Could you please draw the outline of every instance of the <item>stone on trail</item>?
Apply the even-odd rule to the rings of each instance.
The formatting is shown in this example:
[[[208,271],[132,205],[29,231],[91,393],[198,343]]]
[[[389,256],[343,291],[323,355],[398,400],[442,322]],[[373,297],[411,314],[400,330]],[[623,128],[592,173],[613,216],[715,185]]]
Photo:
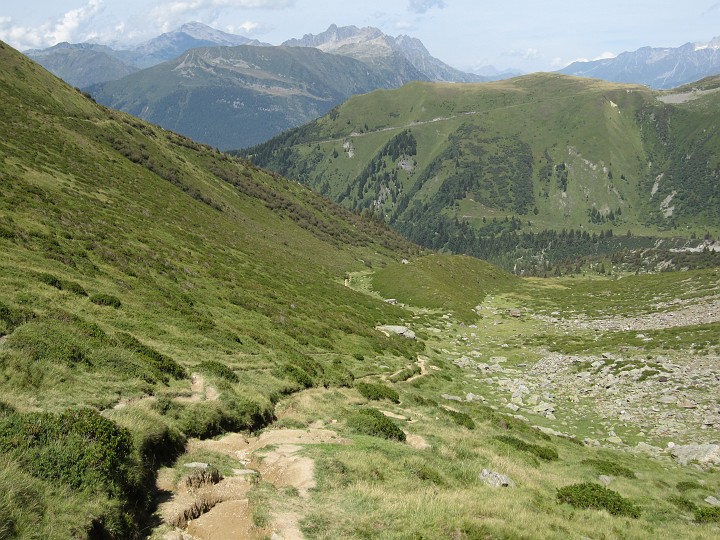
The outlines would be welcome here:
[[[392,334],[390,333],[400,335],[408,339],[416,339],[415,333],[406,326],[398,325],[382,325],[375,328],[387,335]]]

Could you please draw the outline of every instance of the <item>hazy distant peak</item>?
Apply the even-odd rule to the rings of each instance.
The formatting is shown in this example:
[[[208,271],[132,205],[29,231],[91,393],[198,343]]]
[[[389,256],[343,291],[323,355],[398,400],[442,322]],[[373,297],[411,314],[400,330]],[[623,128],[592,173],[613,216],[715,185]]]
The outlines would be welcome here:
[[[284,42],[283,46],[308,47],[312,47],[317,48],[326,52],[330,52],[349,45],[356,45],[377,40],[379,38],[387,38],[379,28],[369,27],[359,28],[353,25],[349,26],[339,27],[335,24],[331,24],[326,31],[316,35],[312,34],[305,34],[301,39],[291,39]]]
[[[712,49],[716,50],[720,49],[720,36],[716,36],[710,41],[706,43],[701,43],[699,42],[694,44],[694,50],[696,51],[706,49]]]

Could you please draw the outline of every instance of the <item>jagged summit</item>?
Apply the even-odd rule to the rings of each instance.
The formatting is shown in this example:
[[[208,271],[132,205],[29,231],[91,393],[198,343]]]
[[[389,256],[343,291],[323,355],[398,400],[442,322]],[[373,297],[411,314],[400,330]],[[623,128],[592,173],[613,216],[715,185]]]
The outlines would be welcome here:
[[[386,62],[391,59],[409,62],[426,80],[442,82],[481,82],[489,79],[478,75],[466,73],[451,67],[431,55],[420,40],[406,35],[402,35],[395,37],[384,34],[379,28],[348,26],[341,27],[332,24],[327,30],[319,34],[305,34],[302,38],[285,41],[282,45],[292,47],[314,47],[326,52],[348,56],[367,62]]]

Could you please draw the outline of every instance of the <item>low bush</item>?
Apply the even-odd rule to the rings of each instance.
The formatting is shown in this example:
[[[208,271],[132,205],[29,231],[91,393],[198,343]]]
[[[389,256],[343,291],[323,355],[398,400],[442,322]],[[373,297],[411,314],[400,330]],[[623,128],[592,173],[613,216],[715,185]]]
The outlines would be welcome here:
[[[84,339],[80,336],[73,332],[73,327],[60,321],[47,319],[37,319],[23,325],[15,330],[12,335],[8,338],[7,345],[12,348],[24,351],[33,361],[38,362],[62,363],[69,366],[87,362],[88,347]]]
[[[557,494],[557,499],[559,503],[567,503],[576,508],[605,510],[613,515],[626,516],[635,518],[639,517],[640,512],[639,508],[616,492],[595,483],[581,483],[568,486],[558,489]]]
[[[8,306],[0,301],[0,335],[14,331],[17,327],[34,318],[35,316],[33,312],[23,308],[17,308]]]
[[[447,415],[451,417],[456,424],[463,426],[470,430],[474,430],[476,426],[473,420],[468,414],[448,409],[443,409]]]
[[[352,386],[354,380],[354,376],[352,372],[338,361],[334,361],[331,365],[325,368],[323,376],[323,385],[326,387],[348,387]]]
[[[132,483],[129,472],[132,465],[133,444],[130,432],[102,416],[92,408],[69,409],[61,414],[45,413],[13,413],[0,421],[0,452],[8,454],[18,461],[24,469],[34,476],[57,481],[76,489],[80,488],[103,492],[122,497]]]
[[[511,436],[498,436],[494,438],[514,448],[531,454],[546,461],[555,461],[559,459],[559,455],[555,449],[551,447],[547,447],[526,442]]]
[[[636,477],[635,473],[628,468],[608,460],[598,459],[587,459],[582,461],[583,464],[591,465],[599,474],[618,477],[623,477],[631,479],[635,479]]]
[[[681,496],[673,495],[668,498],[668,501],[675,506],[682,510],[690,512],[695,512],[698,508],[696,504],[686,498]]]
[[[62,289],[77,295],[80,296],[88,296],[88,294],[84,288],[79,284],[75,282],[67,280],[63,280],[61,284],[62,285]]]
[[[121,301],[115,296],[103,293],[98,293],[90,296],[90,301],[98,305],[103,306],[107,306],[119,309],[122,305]]]
[[[404,369],[387,378],[390,382],[395,383],[405,381],[412,377],[421,373],[420,367],[416,365],[412,366]]]
[[[2,401],[0,401],[0,419],[1,419],[15,412],[15,409],[10,405]]]
[[[197,365],[195,369],[204,373],[215,376],[234,383],[239,382],[239,376],[225,365],[219,362],[211,360],[206,360]]]
[[[363,408],[354,412],[348,417],[347,424],[348,428],[355,433],[373,436],[391,440],[395,440],[403,442],[406,440],[406,435],[397,425],[379,411],[371,408]]]
[[[683,493],[687,491],[703,489],[702,485],[695,481],[681,481],[676,484],[676,488]]]
[[[53,275],[48,273],[38,273],[37,277],[39,281],[48,285],[54,287],[58,289],[62,289],[62,283],[60,279]]]
[[[362,396],[369,400],[378,400],[387,399],[395,403],[399,403],[399,394],[392,388],[382,384],[376,383],[372,383],[358,382],[355,386]]]
[[[696,522],[703,523],[720,523],[720,507],[701,507],[696,509],[694,517]]]
[[[303,369],[295,364],[286,363],[275,370],[275,375],[281,378],[288,379],[295,382],[301,386],[301,387],[308,388],[312,387],[314,382],[312,377]]]
[[[169,357],[142,343],[133,336],[123,332],[115,333],[115,338],[121,347],[137,354],[147,360],[151,367],[158,371],[163,377],[170,376],[176,379],[182,379],[187,377],[187,373],[183,367]]]

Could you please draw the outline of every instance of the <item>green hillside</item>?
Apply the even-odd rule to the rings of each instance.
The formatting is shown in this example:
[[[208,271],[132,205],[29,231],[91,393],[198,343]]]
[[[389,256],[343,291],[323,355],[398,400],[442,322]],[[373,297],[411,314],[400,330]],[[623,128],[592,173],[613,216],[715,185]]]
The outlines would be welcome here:
[[[354,97],[324,117],[259,146],[241,151],[261,166],[271,168],[312,187],[355,211],[369,211],[381,216],[410,239],[428,247],[466,253],[493,260],[507,267],[542,267],[543,258],[549,261],[655,245],[655,239],[626,241],[626,236],[702,236],[709,231],[716,236],[720,222],[720,194],[717,179],[720,140],[716,128],[719,94],[709,91],[678,99],[641,87],[549,74],[536,74],[499,82],[479,84],[446,84],[412,83],[400,89]],[[564,230],[573,233],[573,242],[566,242],[557,235]],[[709,79],[702,84],[712,87],[718,82]]]
[[[712,444],[717,428],[718,269],[613,278],[521,279],[477,259],[423,252],[371,215],[354,214],[290,180],[94,102],[0,42],[0,538],[65,540],[215,538],[495,538],[717,538],[719,515],[709,499],[720,491],[716,460],[696,451]]]
[[[13,473],[3,475],[0,497],[0,532],[16,529],[28,538],[36,525],[41,531],[57,530],[55,538],[68,538],[89,527],[105,526],[118,537],[127,537],[125,515],[143,514],[143,500],[132,500],[135,490],[147,490],[149,466],[175,458],[185,435],[207,436],[229,429],[259,427],[273,419],[272,404],[282,395],[318,381],[333,385],[347,380],[350,354],[412,355],[415,345],[374,331],[374,325],[401,320],[400,309],[372,300],[343,286],[344,272],[411,256],[417,249],[383,226],[356,217],[302,187],[171,133],[97,105],[3,44],[0,83],[2,116],[0,224],[0,353],[1,417],[16,409],[25,413],[0,424],[1,466]],[[156,411],[116,412],[105,415],[130,428],[138,446],[113,458],[112,470],[82,479],[66,479],[62,468],[75,461],[82,450],[70,432],[55,437],[69,439],[68,449],[51,450],[27,441],[17,448],[14,439],[28,429],[43,430],[49,414],[65,414],[67,406],[112,411],[114,406],[150,395],[171,397],[181,394],[192,370],[211,374],[217,364],[241,373],[236,384],[225,383],[219,402],[182,407],[174,420],[163,422]],[[40,505],[34,510],[13,508],[15,497],[30,497]],[[43,518],[34,524],[33,511]]]

